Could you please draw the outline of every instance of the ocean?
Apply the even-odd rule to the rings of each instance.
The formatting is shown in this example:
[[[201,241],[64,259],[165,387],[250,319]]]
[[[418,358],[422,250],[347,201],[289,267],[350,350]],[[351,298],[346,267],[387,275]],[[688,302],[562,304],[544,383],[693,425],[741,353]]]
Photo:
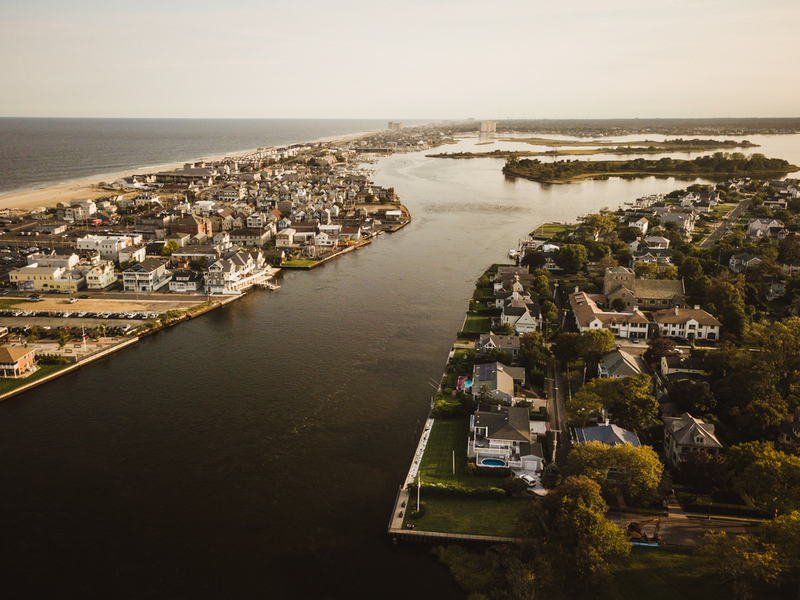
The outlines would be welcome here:
[[[0,118],[0,193],[37,188],[95,176],[119,174],[129,170],[269,147],[313,141],[334,136],[386,129],[388,121],[371,119],[133,119]],[[412,121],[408,125],[420,124],[425,121]]]

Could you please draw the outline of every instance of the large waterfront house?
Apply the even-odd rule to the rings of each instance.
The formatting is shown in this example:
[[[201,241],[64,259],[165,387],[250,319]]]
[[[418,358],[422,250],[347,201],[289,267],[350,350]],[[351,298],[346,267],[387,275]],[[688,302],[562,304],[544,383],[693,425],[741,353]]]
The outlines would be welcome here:
[[[532,438],[530,417],[528,409],[523,407],[510,407],[494,406],[492,407],[480,407],[471,418],[470,427],[471,436],[467,448],[468,457],[473,458],[478,466],[508,467],[533,473],[541,471],[544,465],[542,446]]]
[[[505,336],[492,333],[481,334],[475,348],[479,354],[484,355],[493,350],[501,351],[507,355],[511,362],[515,362],[518,359],[520,347],[520,338],[517,336]]]
[[[497,362],[478,364],[473,367],[472,392],[473,397],[478,398],[484,393],[496,401],[506,403],[511,403],[515,396],[514,382],[524,385],[525,381],[525,370],[521,367],[510,367]]]

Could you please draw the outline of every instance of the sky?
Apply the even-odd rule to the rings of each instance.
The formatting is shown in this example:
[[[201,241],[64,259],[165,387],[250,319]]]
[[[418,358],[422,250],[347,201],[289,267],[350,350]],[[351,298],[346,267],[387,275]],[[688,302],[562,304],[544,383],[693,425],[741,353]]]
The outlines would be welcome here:
[[[407,0],[240,0],[234,3],[200,0],[80,0],[7,0],[0,5],[0,117],[104,117],[478,119],[705,117],[800,117],[800,0]]]

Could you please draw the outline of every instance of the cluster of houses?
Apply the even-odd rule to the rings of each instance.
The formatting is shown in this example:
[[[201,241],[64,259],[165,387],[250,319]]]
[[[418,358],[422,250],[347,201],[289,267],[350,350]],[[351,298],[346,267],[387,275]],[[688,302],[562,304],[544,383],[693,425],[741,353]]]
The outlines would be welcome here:
[[[683,281],[638,279],[631,269],[624,267],[606,268],[603,294],[589,294],[577,290],[569,296],[578,330],[608,329],[618,338],[646,340],[658,331],[661,335],[689,340],[718,340],[721,324],[705,311],[687,306]],[[537,478],[548,461],[543,451],[542,438],[549,431],[549,423],[532,419],[530,411],[531,399],[520,396],[516,391],[525,384],[524,368],[493,362],[476,365],[471,376],[459,378],[458,389],[471,393],[480,406],[471,418],[467,454],[479,466],[502,466],[512,468],[517,474],[530,476],[533,491],[544,493]],[[536,295],[531,289],[535,286],[534,278],[525,267],[500,267],[494,279],[495,307],[503,309],[501,322],[513,325],[516,335],[482,334],[474,344],[477,355],[503,352],[511,365],[518,364],[521,334],[542,329],[542,320]],[[664,389],[658,389],[656,395],[661,399],[665,433],[663,455],[669,467],[676,467],[686,453],[696,449],[717,454],[723,446],[714,434],[714,426],[685,413],[677,414]],[[628,443],[638,447],[640,442],[636,434],[606,420],[594,426],[575,429],[572,433],[574,443],[599,442],[609,445]],[[598,377],[621,378],[647,373],[648,369],[641,357],[618,348],[602,357],[598,365]],[[662,381],[685,377],[703,378],[702,363],[676,354],[662,360]],[[609,305],[618,298],[627,310],[614,312]]]
[[[177,170],[122,178],[107,187],[117,192],[101,200],[73,200],[49,210],[35,210],[36,232],[64,239],[68,230],[78,224],[97,226],[96,232],[76,239],[74,252],[62,256],[37,254],[28,257],[28,265],[11,273],[11,282],[21,290],[74,292],[83,289],[105,289],[122,279],[124,291],[153,292],[169,286],[170,291],[192,292],[204,288],[210,293],[235,293],[263,280],[270,264],[278,265],[290,254],[315,260],[407,220],[407,215],[396,205],[394,189],[374,185],[360,166],[347,164],[358,156],[358,142],[330,148],[315,144],[263,150],[236,159],[190,163]],[[124,234],[99,228],[125,224]]]
[[[661,336],[679,338],[692,342],[698,340],[719,341],[721,324],[714,316],[696,306],[691,308],[687,306],[683,280],[660,280],[637,278],[633,270],[626,267],[610,267],[605,270],[603,294],[589,294],[577,289],[569,298],[576,325],[580,332],[601,329],[609,330],[617,337],[641,341],[649,339],[657,330]],[[619,307],[618,298],[626,308],[618,311],[611,308],[613,304]]]

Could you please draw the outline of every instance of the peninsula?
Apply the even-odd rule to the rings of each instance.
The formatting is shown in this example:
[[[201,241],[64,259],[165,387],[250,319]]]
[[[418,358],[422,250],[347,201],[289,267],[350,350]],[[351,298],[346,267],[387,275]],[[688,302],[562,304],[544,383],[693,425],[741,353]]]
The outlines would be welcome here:
[[[800,521],[800,492],[788,483],[800,469],[800,409],[799,382],[800,320],[797,316],[800,249],[800,179],[762,180],[738,177],[634,199],[627,208],[587,215],[577,224],[542,224],[512,250],[515,264],[491,265],[477,281],[409,471],[403,483],[388,530],[392,539],[444,544],[472,543],[491,547],[485,554],[467,553],[454,545],[438,547],[436,554],[469,593],[501,598],[524,585],[537,597],[574,597],[601,581],[611,597],[634,598],[659,590],[692,598],[725,598],[732,590],[767,591],[773,597],[791,597],[799,572],[795,541]],[[707,587],[712,576],[723,582],[718,588]],[[755,564],[745,579],[739,573]]]

